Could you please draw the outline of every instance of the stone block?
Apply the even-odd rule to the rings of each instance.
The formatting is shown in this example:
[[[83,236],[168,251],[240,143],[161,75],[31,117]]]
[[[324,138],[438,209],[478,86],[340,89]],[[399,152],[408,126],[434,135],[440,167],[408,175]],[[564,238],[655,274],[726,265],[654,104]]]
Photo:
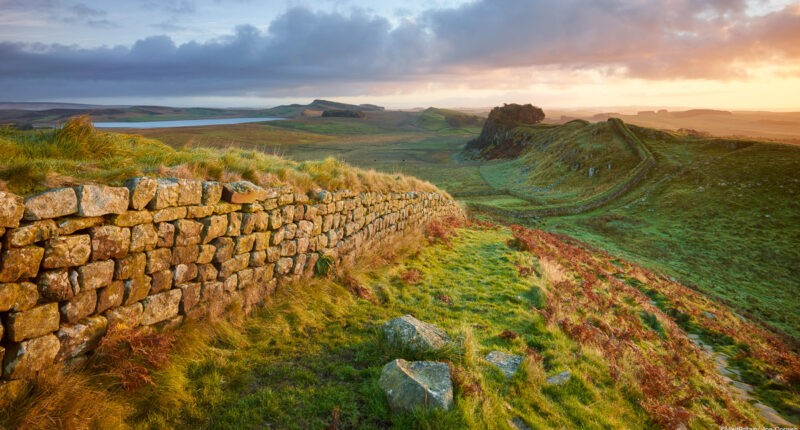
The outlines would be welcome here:
[[[270,244],[273,245],[278,245],[284,240],[285,236],[285,228],[282,227],[277,230],[271,233]]]
[[[37,303],[39,296],[37,286],[28,282],[23,282],[19,283],[0,283],[0,312],[11,311],[22,311],[30,309]]]
[[[254,271],[251,267],[237,272],[238,280],[238,289],[246,289],[250,288],[254,286]]]
[[[128,188],[122,187],[113,187],[102,185],[82,185],[76,188],[76,194],[78,201],[78,215],[85,217],[90,217],[101,216],[109,214],[121,214],[125,212],[129,205],[129,192]]]
[[[167,179],[159,178],[158,177],[154,196],[147,206],[151,210],[160,210],[165,208],[177,206],[178,200],[178,192],[179,187],[178,183]]]
[[[215,181],[204,181],[202,184],[202,205],[216,205],[220,201],[222,194],[222,187],[220,183]]]
[[[253,250],[256,251],[262,251],[266,250],[269,246],[270,232],[258,232],[254,234],[255,238]]]
[[[305,253],[308,251],[310,242],[308,238],[304,237],[305,238],[300,238],[296,239],[297,247],[297,252],[300,253]]]
[[[95,312],[97,301],[97,294],[96,290],[88,290],[77,295],[67,302],[63,302],[59,304],[59,311],[61,315],[61,321],[68,324],[74,324],[79,320]]]
[[[107,318],[100,316],[95,316],[84,319],[73,325],[65,325],[60,327],[56,334],[60,344],[60,348],[57,358],[59,360],[72,359],[96,348],[106,331],[108,324]]]
[[[294,257],[294,264],[292,273],[296,275],[301,275],[305,269],[307,257],[306,254],[299,254]]]
[[[239,236],[241,233],[241,226],[243,214],[238,212],[233,212],[228,214],[228,224],[227,228],[226,235],[232,237]]]
[[[145,269],[147,274],[152,274],[152,273],[164,270],[169,269],[172,259],[172,250],[169,248],[160,248],[146,252],[146,265]]]
[[[158,233],[154,225],[150,223],[133,226],[135,227],[131,228],[131,239],[129,251],[133,253],[153,250],[157,246],[158,240]]]
[[[286,206],[282,208],[281,209],[281,216],[284,223],[292,223],[294,219],[294,210],[295,210],[294,206]]]
[[[6,245],[13,247],[24,247],[40,241],[46,240],[57,234],[57,228],[56,223],[52,220],[48,219],[35,222],[12,229],[7,230],[3,238]]]
[[[221,237],[213,240],[212,244],[216,249],[215,251],[214,262],[220,263],[229,259],[234,255],[234,251],[235,247],[233,239],[225,237]]]
[[[150,296],[142,301],[143,310],[142,321],[142,325],[150,325],[167,320],[178,315],[182,292],[180,289],[174,289],[165,292]]]
[[[180,285],[193,280],[197,278],[198,274],[198,269],[196,264],[179,264],[173,268],[174,277],[173,281],[175,285]]]
[[[76,213],[78,209],[77,197],[75,191],[71,188],[61,188],[59,189],[49,190],[39,194],[29,197],[24,200],[24,212],[23,219],[31,221],[36,220],[55,218],[70,215]]]
[[[215,207],[211,205],[207,205],[205,206],[191,206],[187,207],[187,218],[195,219],[208,217],[214,214]]]
[[[222,199],[230,203],[239,204],[252,203],[256,201],[265,199],[267,195],[266,191],[262,188],[248,181],[238,181],[236,182],[223,184],[222,189]]]
[[[166,222],[157,224],[157,229],[158,239],[157,246],[160,248],[168,248],[174,246],[174,242],[175,228],[173,224]]]
[[[141,253],[130,254],[123,258],[116,261],[115,274],[115,279],[124,280],[131,279],[144,276],[147,262],[147,258],[145,253],[139,252]]]
[[[169,207],[153,212],[153,222],[157,223],[174,221],[174,220],[186,218],[187,212],[186,207]]]
[[[194,263],[197,261],[199,254],[199,245],[191,245],[189,246],[177,246],[173,248],[172,257],[172,265]]]
[[[197,260],[197,264],[206,264],[212,262],[214,256],[216,252],[216,248],[212,245],[200,245],[200,249],[199,254]]]
[[[61,301],[70,300],[75,295],[75,287],[73,286],[67,269],[59,269],[40,272],[36,279],[39,294],[45,299],[51,301]]]
[[[53,268],[72,267],[81,265],[87,262],[92,252],[92,243],[89,235],[83,234],[84,235],[64,236],[56,237],[48,240],[46,244],[42,266],[44,268]]]
[[[224,291],[228,292],[232,292],[236,290],[238,285],[238,278],[237,274],[234,274],[224,279],[222,284],[223,286]]]
[[[148,296],[151,286],[151,278],[148,276],[144,276],[139,278],[135,278],[130,280],[124,281],[124,293],[123,304],[127,306],[139,301]]]
[[[130,199],[129,204],[130,208],[137,211],[145,208],[155,196],[158,183],[156,179],[151,177],[138,177],[129,179],[125,183],[125,187],[127,187],[129,191],[129,195]]]
[[[272,263],[274,263],[278,261],[280,257],[280,248],[276,246],[274,247],[267,248],[266,252],[267,256],[267,262]]]
[[[64,218],[57,220],[56,224],[57,228],[55,235],[63,236],[70,235],[76,232],[100,225],[101,225],[106,221],[101,217],[71,217],[69,218]]]
[[[228,217],[225,215],[218,215],[201,219],[200,222],[202,223],[203,227],[201,235],[202,243],[209,243],[216,238],[224,236],[227,232],[228,222]]]
[[[277,262],[275,266],[275,273],[280,275],[284,275],[288,273],[292,270],[294,263],[293,259],[288,257],[280,258]]]
[[[25,207],[23,198],[13,194],[2,191],[0,191],[0,228],[13,228],[17,227],[24,214]]]
[[[121,281],[113,281],[107,286],[97,290],[97,296],[96,313],[102,313],[109,309],[119,307],[122,303],[124,296],[124,283]]]
[[[58,329],[59,321],[59,312],[57,303],[49,303],[19,312],[9,312],[6,317],[4,324],[7,332],[6,336],[9,341],[18,342],[51,333]]]
[[[221,202],[215,205],[214,213],[218,215],[223,214],[227,214],[233,212],[239,211],[242,209],[242,205],[223,202]]]
[[[60,343],[57,336],[50,334],[21,342],[9,345],[6,351],[3,363],[3,376],[8,379],[25,379],[34,377],[37,372],[46,368],[52,365],[58,353],[60,347]]]
[[[170,180],[178,184],[178,193],[177,204],[180,206],[200,205],[202,201],[203,189],[202,181],[190,179],[178,178],[170,178]]]
[[[175,246],[182,246],[195,245],[201,243],[201,238],[200,234],[203,228],[203,224],[199,222],[185,219],[181,219],[174,222],[176,229]]]
[[[96,261],[112,259],[119,259],[126,256],[130,247],[130,229],[108,225],[104,226],[94,227],[90,229],[92,261]]]
[[[249,263],[249,254],[242,254],[234,257],[220,264],[218,278],[223,279],[223,280],[233,274],[248,267]]]
[[[221,300],[225,290],[223,282],[206,282],[202,284],[200,296],[200,302],[203,303],[220,301]]]
[[[276,209],[269,212],[269,229],[276,230],[280,228],[283,224],[283,219],[281,213],[281,211]]]
[[[218,271],[213,264],[204,264],[198,266],[198,279],[201,281],[212,281],[216,279],[218,275]]]
[[[168,290],[172,287],[174,275],[172,270],[163,270],[156,272],[152,273],[151,285],[150,294],[153,294]]]
[[[287,257],[294,256],[297,252],[297,242],[293,240],[289,240],[287,241],[283,241],[280,245],[280,255],[283,257]]]
[[[266,251],[255,251],[250,253],[250,267],[263,267],[266,263]]]
[[[240,236],[235,239],[235,254],[242,254],[250,252],[254,246],[255,238],[254,234],[249,234]]]
[[[111,309],[104,314],[108,321],[108,326],[110,330],[116,327],[134,328],[140,325],[143,311],[142,304],[137,302],[130,305]]]
[[[178,288],[180,288],[182,292],[181,296],[180,309],[180,313],[185,315],[193,308],[198,304],[200,299],[201,285],[200,283],[191,283],[189,284],[182,285]]]

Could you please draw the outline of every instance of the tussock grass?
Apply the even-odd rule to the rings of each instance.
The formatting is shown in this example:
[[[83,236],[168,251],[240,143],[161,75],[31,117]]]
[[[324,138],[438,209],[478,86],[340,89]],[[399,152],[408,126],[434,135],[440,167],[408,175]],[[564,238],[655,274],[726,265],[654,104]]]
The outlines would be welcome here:
[[[204,148],[200,147],[175,149],[158,141],[137,136],[98,131],[92,127],[87,116],[75,118],[59,128],[51,130],[23,131],[0,127],[0,179],[4,188],[22,194],[29,194],[46,188],[91,182],[118,184],[125,178],[141,174],[227,181],[245,179],[263,186],[292,185],[300,192],[321,188],[389,192],[416,191],[437,191],[433,184],[402,175],[391,175],[371,170],[358,169],[330,157],[320,161],[297,162],[253,150]]]

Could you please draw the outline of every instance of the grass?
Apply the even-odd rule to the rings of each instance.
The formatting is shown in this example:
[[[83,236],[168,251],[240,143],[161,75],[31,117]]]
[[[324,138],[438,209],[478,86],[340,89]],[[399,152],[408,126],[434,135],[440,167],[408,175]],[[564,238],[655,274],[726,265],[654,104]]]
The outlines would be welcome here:
[[[48,188],[91,182],[117,184],[129,177],[146,174],[229,181],[243,179],[265,186],[291,184],[301,192],[317,188],[336,189],[347,188],[356,191],[433,191],[437,188],[428,183],[400,174],[388,174],[354,168],[331,157],[321,161],[296,162],[258,151],[235,149],[196,148],[174,149],[158,141],[133,135],[101,132],[92,127],[87,117],[79,117],[56,129],[39,131],[18,131],[6,128],[0,130],[0,151],[4,156],[0,163],[0,186],[16,193],[29,194]]]
[[[784,363],[797,362],[797,356],[787,352],[782,361],[765,347],[778,348],[782,343],[753,325],[737,319],[729,310],[639,267],[547,233],[513,230],[508,229],[476,224],[455,230],[446,222],[427,231],[437,245],[419,247],[425,241],[411,236],[391,249],[377,250],[352,271],[293,285],[278,291],[270,305],[244,320],[199,327],[179,335],[168,365],[152,372],[153,385],[146,385],[131,395],[114,384],[98,388],[116,409],[101,412],[107,421],[136,428],[443,428],[507,428],[508,420],[516,417],[534,428],[655,428],[683,422],[693,429],[724,425],[764,425],[753,406],[730,397],[713,373],[713,362],[694,351],[668,310],[687,314],[682,323],[703,328],[711,341],[724,335],[749,352],[740,358],[759,373],[792,374]],[[449,361],[455,386],[455,406],[448,412],[391,413],[377,382],[383,364],[400,357]],[[451,348],[414,355],[386,343],[380,328],[381,322],[407,313],[444,328],[457,342]],[[521,371],[510,379],[481,358],[494,349],[526,356]],[[799,397],[795,388],[773,391],[790,410]],[[547,386],[545,378],[566,370],[572,374],[565,386]],[[373,300],[359,297],[349,285],[354,281],[371,292]],[[660,291],[659,306],[653,306],[639,289]],[[718,317],[713,321],[703,320],[701,311],[713,311]],[[618,279],[636,279],[636,287]],[[4,421],[12,429],[17,421]]]

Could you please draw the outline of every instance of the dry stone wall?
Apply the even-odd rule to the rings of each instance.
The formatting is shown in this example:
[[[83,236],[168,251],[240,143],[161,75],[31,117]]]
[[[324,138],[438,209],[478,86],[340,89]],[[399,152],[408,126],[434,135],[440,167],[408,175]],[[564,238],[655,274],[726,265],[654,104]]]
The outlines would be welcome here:
[[[0,398],[4,388],[20,384],[54,362],[81,357],[93,349],[111,326],[171,328],[185,321],[220,316],[232,302],[240,303],[246,311],[260,304],[282,284],[312,274],[319,256],[330,255],[339,265],[353,259],[361,252],[436,217],[462,214],[455,201],[436,193],[357,194],[349,191],[297,193],[290,187],[264,189],[246,181],[224,184],[207,181],[142,177],[129,180],[124,187],[92,185],[51,190],[26,199],[0,191],[0,376]]]

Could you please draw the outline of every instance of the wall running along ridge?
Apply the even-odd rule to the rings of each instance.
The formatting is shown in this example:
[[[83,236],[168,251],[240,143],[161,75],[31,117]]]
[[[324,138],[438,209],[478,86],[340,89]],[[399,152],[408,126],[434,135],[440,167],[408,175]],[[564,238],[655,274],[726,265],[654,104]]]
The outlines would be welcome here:
[[[414,230],[433,218],[464,215],[454,201],[440,194],[411,192],[390,194],[318,191],[310,195],[294,193],[290,186],[264,189],[245,181],[225,184],[183,179],[141,177],[128,180],[124,187],[93,185],[51,190],[25,199],[0,190],[0,363],[0,401],[52,362],[79,358],[92,350],[111,326],[172,328],[187,320],[219,317],[234,300],[243,305],[245,312],[260,304],[283,284],[312,275],[319,256],[329,255],[339,264],[348,264],[362,251],[392,240],[394,235]]]

